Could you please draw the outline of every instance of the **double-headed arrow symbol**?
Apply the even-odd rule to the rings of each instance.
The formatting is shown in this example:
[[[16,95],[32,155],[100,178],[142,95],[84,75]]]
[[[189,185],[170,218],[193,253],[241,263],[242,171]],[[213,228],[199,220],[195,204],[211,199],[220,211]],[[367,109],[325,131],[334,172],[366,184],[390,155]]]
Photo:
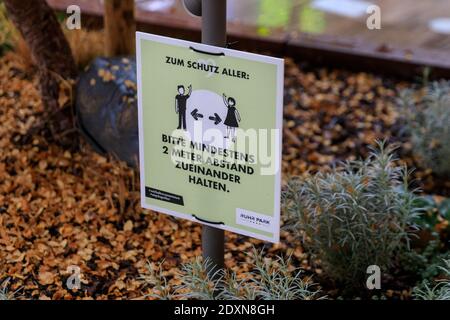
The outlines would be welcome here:
[[[192,117],[196,120],[200,119],[198,118],[203,118],[203,114],[198,113],[198,109],[194,109],[191,113]]]
[[[209,117],[209,120],[214,121],[214,124],[217,125],[220,123],[221,123],[222,119],[220,117],[217,113],[214,113],[214,117],[212,116]]]

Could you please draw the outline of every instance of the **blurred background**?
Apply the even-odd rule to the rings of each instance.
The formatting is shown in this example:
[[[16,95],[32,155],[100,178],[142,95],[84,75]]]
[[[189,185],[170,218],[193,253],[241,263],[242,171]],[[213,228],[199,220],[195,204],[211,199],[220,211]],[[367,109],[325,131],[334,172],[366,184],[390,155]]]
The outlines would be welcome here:
[[[300,33],[350,38],[355,41],[362,40],[380,44],[431,49],[450,49],[450,2],[446,0],[429,0],[425,1],[407,0],[228,0],[228,20],[238,28],[249,30],[256,35],[261,37],[286,35],[293,37],[298,37]],[[136,0],[137,16],[144,16],[149,13],[159,14],[164,16],[168,23],[181,19],[193,19],[185,12],[180,0]],[[77,4],[89,12],[99,13],[103,8],[102,0],[50,0],[54,7],[67,7],[67,3]],[[369,15],[366,11],[371,4],[380,6],[382,19],[382,28],[376,31],[367,29],[365,22]]]

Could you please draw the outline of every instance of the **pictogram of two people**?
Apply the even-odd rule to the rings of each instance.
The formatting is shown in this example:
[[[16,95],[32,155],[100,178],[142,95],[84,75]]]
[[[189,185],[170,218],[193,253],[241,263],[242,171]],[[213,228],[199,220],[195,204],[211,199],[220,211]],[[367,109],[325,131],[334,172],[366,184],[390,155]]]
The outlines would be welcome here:
[[[225,93],[222,95],[224,104],[227,108],[227,115],[224,123],[227,127],[226,134],[225,138],[230,139],[230,137],[234,143],[236,140],[236,130],[239,126],[239,122],[241,122],[241,118],[239,113],[236,107],[236,100],[232,97],[227,97]],[[175,98],[175,110],[178,115],[178,129],[187,130],[186,121],[186,117],[187,101],[190,97],[192,93],[192,85],[189,85],[187,94],[184,85],[179,85],[177,89],[178,93]]]

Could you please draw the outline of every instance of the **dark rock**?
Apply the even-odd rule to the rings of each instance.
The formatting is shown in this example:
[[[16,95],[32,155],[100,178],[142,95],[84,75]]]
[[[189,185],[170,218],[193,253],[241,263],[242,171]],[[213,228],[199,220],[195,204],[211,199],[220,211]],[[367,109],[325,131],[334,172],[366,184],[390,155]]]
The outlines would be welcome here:
[[[99,152],[110,153],[125,161],[130,165],[137,166],[138,162],[138,117],[136,73],[136,63],[134,58],[97,58],[86,71],[82,73],[77,87],[76,104],[76,111],[79,124],[85,136]]]

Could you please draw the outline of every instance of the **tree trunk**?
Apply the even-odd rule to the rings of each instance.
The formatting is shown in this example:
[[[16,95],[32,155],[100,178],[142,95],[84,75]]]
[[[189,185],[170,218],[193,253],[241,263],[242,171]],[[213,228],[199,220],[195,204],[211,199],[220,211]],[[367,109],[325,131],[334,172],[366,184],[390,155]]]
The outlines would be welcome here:
[[[44,105],[54,117],[53,121],[50,123],[52,131],[66,131],[73,128],[72,109],[71,105],[60,106],[59,98],[61,90],[64,86],[72,90],[73,81],[76,77],[77,71],[70,47],[62,31],[59,23],[54,13],[45,0],[4,0],[8,15],[22,35],[30,50],[33,61],[38,69],[40,82],[39,83],[42,98]],[[62,107],[66,107],[64,111]]]
[[[106,39],[105,44],[105,55],[109,57],[124,55],[130,55],[135,53],[135,36],[136,28],[134,8],[134,0],[104,0],[104,7],[105,10],[104,15],[105,35]]]

